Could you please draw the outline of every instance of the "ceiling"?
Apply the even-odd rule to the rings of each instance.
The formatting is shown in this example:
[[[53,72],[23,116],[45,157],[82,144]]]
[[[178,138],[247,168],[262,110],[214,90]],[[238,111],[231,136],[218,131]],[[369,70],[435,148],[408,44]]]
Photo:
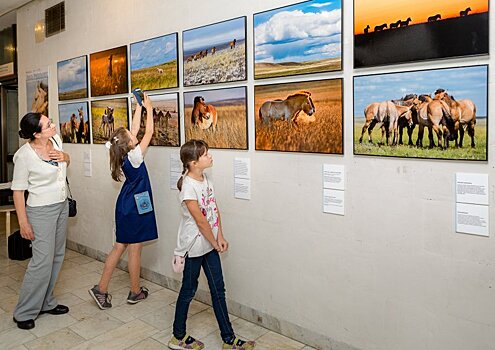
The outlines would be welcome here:
[[[31,2],[33,0],[1,0],[0,3],[0,17],[11,11],[16,9],[22,6],[27,3]]]

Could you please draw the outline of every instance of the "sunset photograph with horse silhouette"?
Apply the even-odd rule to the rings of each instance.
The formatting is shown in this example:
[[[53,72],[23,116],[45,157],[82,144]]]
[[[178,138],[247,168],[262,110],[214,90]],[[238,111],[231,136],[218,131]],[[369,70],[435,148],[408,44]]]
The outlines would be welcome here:
[[[488,65],[463,67],[358,76],[354,77],[354,154],[365,155],[438,159],[471,160],[487,161],[488,115]]]
[[[437,1],[425,0],[354,0],[354,67],[357,68],[444,58],[488,54],[489,12],[489,0],[441,0]]]
[[[342,79],[332,79],[303,82],[262,85],[255,86],[255,104],[256,150],[300,152],[343,154],[343,116],[342,93]]]
[[[246,16],[237,18],[192,29],[183,32],[183,72],[184,86],[189,86],[246,80]]]
[[[254,73],[255,79],[278,77],[302,74],[327,72],[341,69],[342,53],[342,8],[341,1],[311,0],[254,14]]]
[[[94,101],[91,102],[91,113],[92,135],[94,144],[105,144],[109,139],[114,130],[120,127],[129,128],[128,109],[128,102],[127,98],[116,98],[114,99],[110,99]]]
[[[88,110],[88,102],[84,101],[84,102],[61,104],[58,105],[59,113],[59,123],[61,138],[64,143],[85,144],[90,144],[90,130]]]
[[[235,87],[231,88],[186,92],[184,94],[184,121],[186,142],[192,139],[201,139],[207,142],[210,148],[233,149],[248,149],[247,126],[246,87]]]
[[[153,104],[154,132],[150,144],[154,146],[169,146],[176,147],[180,146],[180,134],[179,111],[178,93],[171,93],[167,94],[148,95]],[[140,141],[143,137],[145,132],[147,113],[143,107],[140,128],[136,138]],[[131,100],[131,107],[132,115],[133,117],[136,107],[136,101],[134,97]]]
[[[90,57],[90,73],[91,97],[126,93],[128,92],[127,57],[127,46],[122,46],[120,47],[91,54]]]

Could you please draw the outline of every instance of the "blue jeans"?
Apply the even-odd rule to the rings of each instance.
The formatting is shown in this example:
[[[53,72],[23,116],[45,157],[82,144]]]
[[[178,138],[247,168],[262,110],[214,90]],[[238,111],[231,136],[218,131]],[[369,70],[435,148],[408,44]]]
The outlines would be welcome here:
[[[198,286],[198,280],[201,268],[202,266],[208,281],[211,296],[213,309],[219,326],[222,338],[224,342],[231,342],[235,336],[229,318],[225,296],[225,286],[222,272],[221,261],[218,253],[215,249],[202,256],[190,258],[186,258],[184,267],[182,284],[176,304],[175,317],[173,325],[173,335],[177,338],[182,339],[186,334],[186,323],[189,306],[194,296]]]

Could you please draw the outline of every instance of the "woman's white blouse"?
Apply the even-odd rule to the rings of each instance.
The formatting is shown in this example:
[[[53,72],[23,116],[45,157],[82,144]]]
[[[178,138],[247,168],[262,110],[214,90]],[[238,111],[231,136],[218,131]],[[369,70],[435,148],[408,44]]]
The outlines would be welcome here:
[[[65,201],[67,197],[66,182],[66,162],[61,162],[56,166],[43,161],[28,142],[16,152],[13,159],[14,163],[14,169],[11,190],[27,190],[29,193],[27,205],[34,207],[48,205],[58,203]],[[56,150],[62,151],[62,141],[57,134],[53,138],[57,141],[52,144]]]

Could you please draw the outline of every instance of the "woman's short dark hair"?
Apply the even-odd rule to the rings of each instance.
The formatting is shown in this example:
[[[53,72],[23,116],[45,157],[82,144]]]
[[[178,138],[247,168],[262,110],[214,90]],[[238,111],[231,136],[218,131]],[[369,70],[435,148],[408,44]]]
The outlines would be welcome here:
[[[42,131],[42,126],[40,125],[41,113],[28,112],[30,113],[25,114],[21,120],[20,125],[19,136],[24,139],[28,139],[33,140],[35,139],[34,134]]]

